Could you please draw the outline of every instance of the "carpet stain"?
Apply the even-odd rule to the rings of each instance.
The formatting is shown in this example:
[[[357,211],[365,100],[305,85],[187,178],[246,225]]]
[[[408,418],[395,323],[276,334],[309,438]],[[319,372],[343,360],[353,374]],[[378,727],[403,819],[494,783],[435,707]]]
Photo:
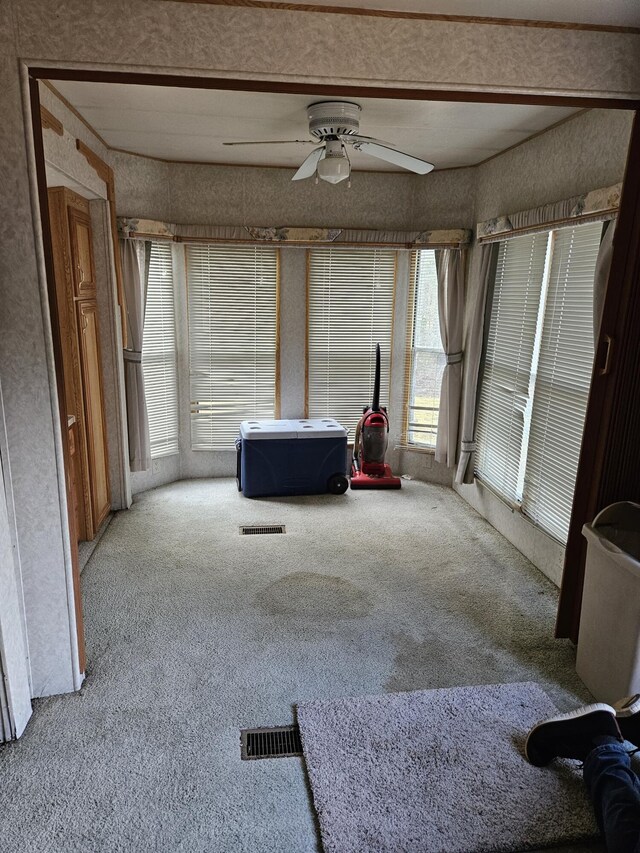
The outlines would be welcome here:
[[[385,684],[385,691],[392,692],[410,691],[420,689],[433,689],[454,685],[462,686],[480,684],[493,680],[499,681],[502,677],[508,680],[514,666],[503,661],[499,652],[491,648],[472,647],[467,648],[462,637],[459,648],[434,631],[425,638],[418,640],[404,634],[392,634],[391,639],[395,648],[394,667]]]
[[[257,594],[257,600],[266,612],[279,616],[283,615],[315,619],[346,619],[363,617],[369,614],[374,607],[372,598],[367,592],[341,577],[305,572],[297,572],[288,574],[267,586]]]

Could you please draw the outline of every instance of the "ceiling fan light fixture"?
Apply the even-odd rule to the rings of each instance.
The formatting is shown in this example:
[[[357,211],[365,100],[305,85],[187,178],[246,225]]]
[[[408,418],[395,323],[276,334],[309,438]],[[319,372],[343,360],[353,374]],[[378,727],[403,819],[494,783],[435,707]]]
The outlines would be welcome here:
[[[350,177],[350,164],[345,155],[339,157],[326,157],[320,160],[317,167],[317,173],[320,179],[332,184],[336,184]]]
[[[319,178],[329,183],[336,184],[350,177],[350,162],[347,156],[342,143],[338,140],[327,140],[324,156],[319,161],[317,165],[317,174]]]

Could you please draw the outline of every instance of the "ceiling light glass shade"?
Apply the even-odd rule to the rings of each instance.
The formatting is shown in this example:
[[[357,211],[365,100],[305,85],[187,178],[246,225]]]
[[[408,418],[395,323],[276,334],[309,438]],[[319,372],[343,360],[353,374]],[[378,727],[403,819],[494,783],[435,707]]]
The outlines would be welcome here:
[[[343,153],[338,156],[326,156],[318,162],[317,171],[319,178],[332,184],[336,184],[348,178],[350,174],[350,164],[347,158]]]

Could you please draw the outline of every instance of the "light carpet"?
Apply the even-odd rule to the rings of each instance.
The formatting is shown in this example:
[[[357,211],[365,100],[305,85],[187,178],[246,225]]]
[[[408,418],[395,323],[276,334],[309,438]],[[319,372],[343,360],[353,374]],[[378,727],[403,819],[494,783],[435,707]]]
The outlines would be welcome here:
[[[325,853],[493,853],[522,850],[585,839],[598,833],[577,762],[555,761],[552,768],[534,768],[523,756],[526,733],[535,723],[558,712],[556,707],[536,683],[515,684],[432,690],[304,703],[298,706],[298,721]]]
[[[293,723],[293,704],[315,699],[499,682],[538,681],[563,711],[590,698],[574,670],[575,652],[569,642],[552,639],[558,591],[513,547],[449,488],[410,481],[399,491],[251,500],[242,497],[231,478],[179,482],[138,496],[131,510],[116,514],[81,575],[89,668],[81,693],[39,700],[23,739],[0,749],[0,847],[3,853],[91,853],[178,851],[189,853],[316,853],[319,843],[301,758],[241,762],[239,729]],[[238,524],[287,524],[285,535],[239,536]]]

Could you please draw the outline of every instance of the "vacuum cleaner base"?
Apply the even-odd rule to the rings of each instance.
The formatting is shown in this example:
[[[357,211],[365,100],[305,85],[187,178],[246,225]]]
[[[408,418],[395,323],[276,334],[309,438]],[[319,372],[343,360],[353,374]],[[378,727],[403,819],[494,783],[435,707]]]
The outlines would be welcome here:
[[[401,488],[401,479],[393,475],[391,468],[386,462],[384,466],[385,470],[383,475],[368,475],[359,470],[355,470],[352,466],[351,477],[351,489],[397,489]]]

